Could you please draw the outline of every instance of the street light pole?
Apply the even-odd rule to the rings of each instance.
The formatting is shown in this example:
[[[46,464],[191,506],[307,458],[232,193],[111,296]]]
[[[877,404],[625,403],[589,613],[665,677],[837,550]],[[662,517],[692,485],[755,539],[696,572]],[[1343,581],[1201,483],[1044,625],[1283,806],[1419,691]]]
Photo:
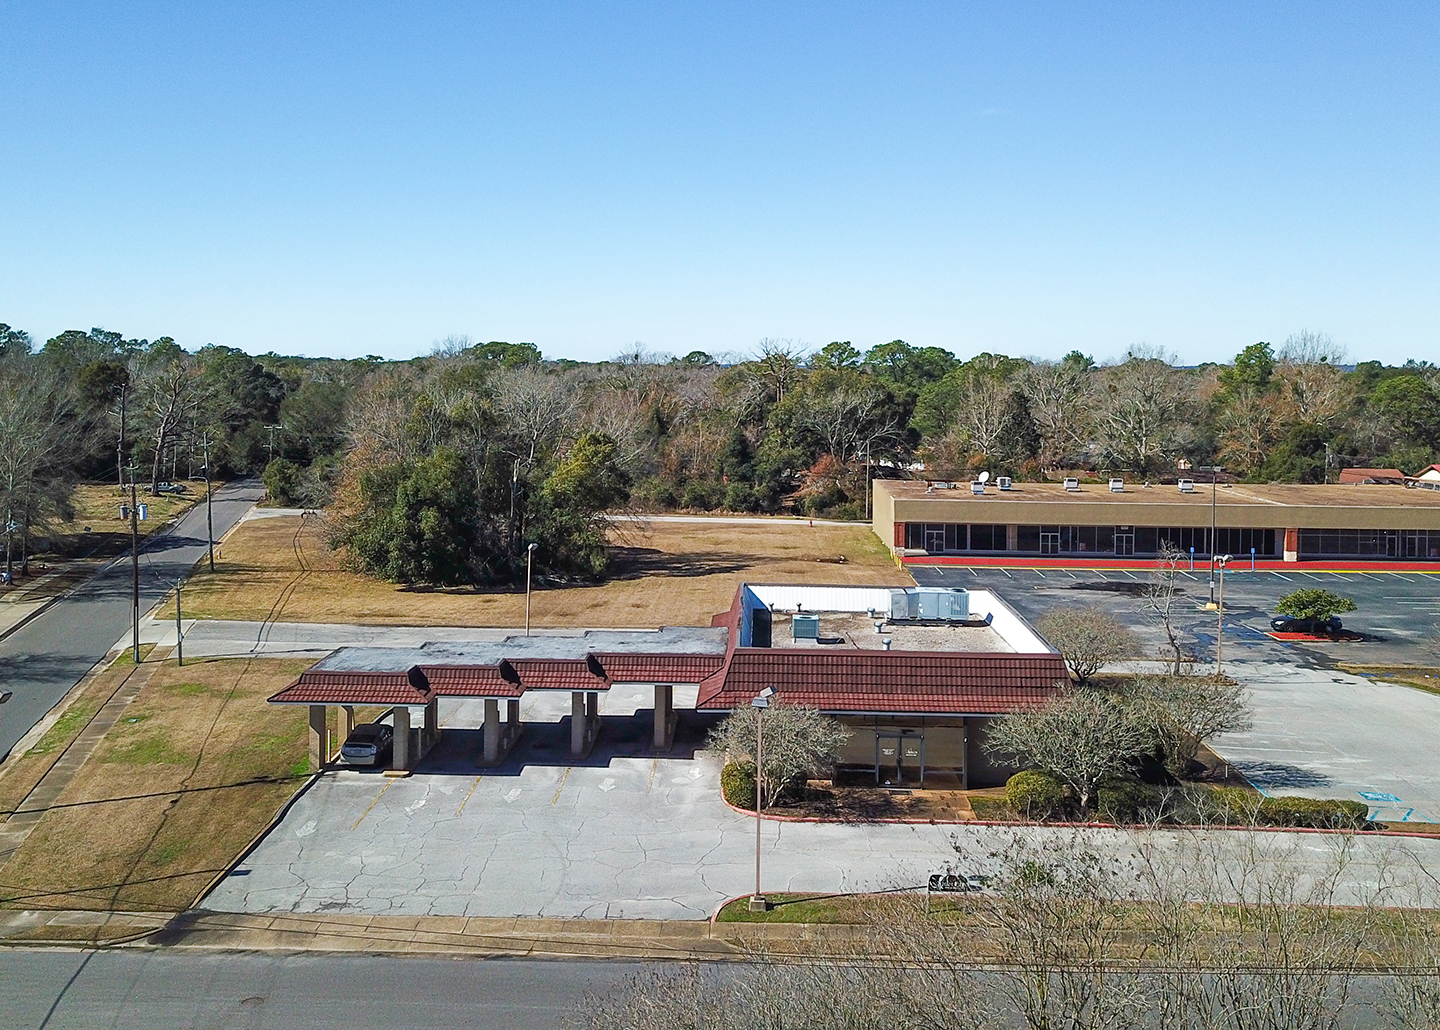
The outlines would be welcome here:
[[[1202,470],[1209,470],[1212,474],[1212,496],[1210,536],[1208,549],[1211,559],[1209,577],[1209,585],[1210,599],[1207,608],[1213,608],[1216,603],[1216,580],[1214,559],[1217,552],[1217,526],[1216,507],[1218,491],[1218,473],[1225,470],[1224,466],[1213,465],[1208,467],[1201,466]]]
[[[0,689],[0,713],[3,713],[3,705],[10,701],[13,695],[11,690]]]
[[[137,666],[140,662],[139,620],[140,614],[139,564],[138,560],[138,502],[136,482],[137,468],[132,461],[128,469],[130,473],[130,521],[132,553],[132,659]]]
[[[210,572],[214,573],[215,567],[211,470],[208,449],[208,430],[202,438],[202,449],[206,486],[207,535],[209,568]]]
[[[761,875],[762,819],[761,814],[763,801],[762,788],[763,750],[763,714],[770,704],[770,698],[775,692],[774,687],[766,687],[750,702],[755,712],[757,736],[754,777],[756,830],[755,847],[755,889],[749,901],[748,908],[750,912],[763,912],[768,910],[768,904],[761,891]]]
[[[527,547],[526,603],[525,636],[530,636],[531,610],[531,594],[533,555],[539,544],[531,542]]]
[[[1219,588],[1217,611],[1216,668],[1216,677],[1222,676],[1223,658],[1223,622],[1224,618],[1223,595],[1224,574],[1226,566],[1233,556],[1228,554],[1214,558],[1214,564],[1218,566]]]

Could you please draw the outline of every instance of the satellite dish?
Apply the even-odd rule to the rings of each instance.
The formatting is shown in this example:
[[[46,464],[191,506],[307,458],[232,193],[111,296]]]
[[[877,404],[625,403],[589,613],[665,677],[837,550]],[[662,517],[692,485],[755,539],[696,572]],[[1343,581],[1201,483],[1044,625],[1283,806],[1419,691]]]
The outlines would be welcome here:
[[[981,483],[985,483],[989,481],[990,477],[990,472],[984,471],[979,474],[979,480]]]

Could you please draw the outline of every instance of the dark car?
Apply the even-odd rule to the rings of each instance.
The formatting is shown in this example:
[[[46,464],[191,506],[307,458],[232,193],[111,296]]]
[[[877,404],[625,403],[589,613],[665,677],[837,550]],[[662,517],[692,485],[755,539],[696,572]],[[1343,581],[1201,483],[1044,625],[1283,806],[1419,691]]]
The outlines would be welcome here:
[[[346,739],[341,749],[341,756],[344,762],[351,765],[377,765],[383,763],[390,755],[393,744],[393,729],[389,725],[376,723],[358,725]]]
[[[1271,619],[1272,630],[1277,632],[1298,633],[1316,636],[1334,636],[1340,633],[1343,622],[1337,617],[1333,616],[1328,619],[1307,619],[1278,616]]]

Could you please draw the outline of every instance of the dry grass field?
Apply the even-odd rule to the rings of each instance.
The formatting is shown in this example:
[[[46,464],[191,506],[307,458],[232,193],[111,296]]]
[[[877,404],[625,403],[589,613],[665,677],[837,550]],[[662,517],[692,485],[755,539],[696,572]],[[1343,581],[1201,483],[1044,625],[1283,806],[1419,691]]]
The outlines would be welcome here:
[[[533,596],[532,624],[544,627],[644,627],[666,625],[708,625],[711,615],[728,609],[738,584],[744,581],[874,585],[913,585],[867,526],[816,526],[790,521],[767,524],[714,522],[651,522],[618,524],[613,531],[617,555],[617,577],[601,585],[549,587],[538,583]],[[185,614],[196,618],[422,625],[512,626],[524,624],[524,591],[406,588],[345,571],[340,557],[326,548],[324,530],[318,519],[288,516],[248,520],[224,541],[213,576],[200,565],[185,594]],[[843,565],[823,560],[844,557]]]
[[[9,908],[66,908],[176,911],[184,909],[269,821],[307,774],[306,714],[303,708],[264,705],[263,699],[288,682],[309,663],[288,660],[224,660],[160,666],[4,869],[0,903]],[[124,670],[116,667],[97,680],[44,739],[19,760],[32,768],[17,769],[3,778],[8,809],[38,779],[93,713]]]

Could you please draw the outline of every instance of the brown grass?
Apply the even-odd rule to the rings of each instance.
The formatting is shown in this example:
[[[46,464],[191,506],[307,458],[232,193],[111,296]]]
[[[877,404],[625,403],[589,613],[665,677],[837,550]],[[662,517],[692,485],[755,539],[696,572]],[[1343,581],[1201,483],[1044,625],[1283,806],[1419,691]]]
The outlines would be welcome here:
[[[616,579],[594,586],[535,587],[531,623],[551,627],[617,627],[708,624],[711,616],[729,608],[737,585],[743,581],[912,586],[913,580],[895,566],[868,526],[813,526],[791,522],[774,525],[652,522],[622,524],[615,529]],[[524,591],[406,588],[343,570],[340,556],[326,549],[323,529],[316,519],[277,517],[244,522],[223,544],[214,576],[201,566],[185,593],[185,615],[199,618],[425,625],[514,626],[524,622]],[[843,565],[818,560],[844,556]]]
[[[307,665],[293,660],[223,660],[161,666],[0,875],[0,901],[10,908],[68,908],[176,911],[188,908],[218,872],[226,868],[300,784],[308,768],[305,713],[301,708],[264,705],[263,700]]]

